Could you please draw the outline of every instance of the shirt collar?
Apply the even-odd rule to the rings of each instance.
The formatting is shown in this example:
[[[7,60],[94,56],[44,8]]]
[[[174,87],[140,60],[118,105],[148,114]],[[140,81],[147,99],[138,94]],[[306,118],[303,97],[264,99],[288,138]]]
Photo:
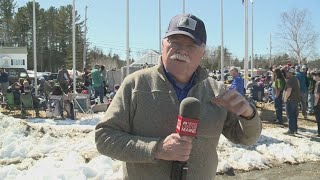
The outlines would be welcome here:
[[[196,78],[196,74],[195,72],[193,73],[191,78],[187,84],[186,84],[182,87],[177,85],[177,83],[173,75],[163,66],[163,69],[166,76],[172,85],[176,88],[181,89],[179,90],[186,89],[190,89],[192,86],[194,82],[195,76]]]

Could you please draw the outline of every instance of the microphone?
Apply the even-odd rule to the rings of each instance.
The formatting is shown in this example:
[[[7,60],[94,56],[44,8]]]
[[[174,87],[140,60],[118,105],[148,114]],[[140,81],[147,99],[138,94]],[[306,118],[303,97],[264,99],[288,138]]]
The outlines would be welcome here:
[[[179,135],[195,137],[197,136],[197,130],[199,122],[200,110],[200,101],[197,99],[193,97],[187,97],[181,101],[176,129],[176,133],[180,134]],[[186,179],[187,171],[188,171],[187,162],[174,161],[172,164],[171,175],[172,176],[170,176],[172,180],[184,180]]]
[[[193,97],[188,97],[184,99],[183,99],[180,105],[178,120],[176,128],[176,133],[180,134],[180,135],[196,137],[197,133],[197,128],[199,123],[200,109],[200,104],[199,100]]]

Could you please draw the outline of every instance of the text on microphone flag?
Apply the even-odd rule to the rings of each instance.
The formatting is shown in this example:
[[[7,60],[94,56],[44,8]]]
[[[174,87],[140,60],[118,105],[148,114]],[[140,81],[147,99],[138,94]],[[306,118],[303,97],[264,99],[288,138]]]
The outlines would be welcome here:
[[[183,117],[179,115],[178,118],[178,120],[176,128],[176,132],[180,134],[180,135],[191,136],[193,137],[197,136],[197,128],[200,120],[194,119]]]

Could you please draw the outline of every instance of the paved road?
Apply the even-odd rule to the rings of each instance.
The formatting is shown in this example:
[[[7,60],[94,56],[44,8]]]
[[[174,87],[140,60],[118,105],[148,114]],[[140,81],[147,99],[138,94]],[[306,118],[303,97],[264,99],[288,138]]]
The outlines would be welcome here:
[[[319,180],[320,178],[320,162],[307,162],[309,163],[305,163],[297,165],[284,165],[282,166],[260,171],[253,171],[245,173],[236,174],[235,176],[220,175],[216,176],[216,180],[270,180]]]

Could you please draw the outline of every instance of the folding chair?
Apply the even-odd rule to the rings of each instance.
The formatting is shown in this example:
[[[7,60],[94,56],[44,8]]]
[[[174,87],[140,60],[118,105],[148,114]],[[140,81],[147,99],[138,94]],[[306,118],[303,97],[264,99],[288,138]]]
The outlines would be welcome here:
[[[14,96],[13,92],[9,92],[11,93],[6,93],[4,96],[4,98],[3,105],[7,108],[5,109],[9,109],[11,111],[15,109],[15,107],[17,107],[17,105],[16,105],[14,100]]]
[[[38,107],[35,106],[33,98],[31,92],[24,92],[26,93],[22,93],[20,94],[21,108],[21,114],[22,118],[25,118],[27,114],[27,110],[30,110],[35,111],[36,117],[40,116],[39,115],[39,111]]]
[[[6,104],[4,95],[1,93],[0,94],[1,108],[5,108],[5,106]]]
[[[252,98],[255,102],[255,105],[260,108],[264,108],[265,105],[263,100],[264,92],[264,88],[263,86],[253,85],[252,88]]]
[[[4,112],[4,113],[9,114],[15,117],[18,115],[20,116],[20,111],[21,106],[20,97],[20,92],[16,92],[10,91],[3,95],[1,95],[1,107],[3,108]],[[18,110],[20,110],[19,111],[15,111]],[[15,93],[17,94],[14,94]]]
[[[64,112],[64,100],[63,95],[49,95],[47,107],[46,116],[50,118],[55,117],[64,119],[63,110]]]
[[[91,95],[87,94],[80,93],[78,94],[73,95],[74,109],[75,113],[80,116],[84,117],[88,117],[88,114],[91,119],[93,115],[93,113],[90,102],[90,96]]]

